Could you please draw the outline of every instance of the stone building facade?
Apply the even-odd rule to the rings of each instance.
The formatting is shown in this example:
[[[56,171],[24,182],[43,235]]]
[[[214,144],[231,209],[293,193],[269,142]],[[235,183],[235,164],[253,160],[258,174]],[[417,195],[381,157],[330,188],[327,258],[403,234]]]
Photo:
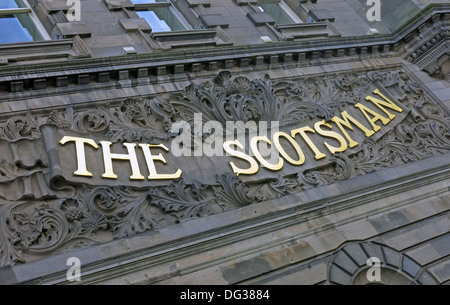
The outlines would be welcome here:
[[[409,0],[382,1],[348,0],[78,0],[6,0],[0,4],[0,270],[0,284],[297,284],[448,284],[450,280],[450,31],[450,4],[445,1]],[[370,270],[377,267],[381,278],[370,278]],[[276,147],[277,154],[262,153]]]

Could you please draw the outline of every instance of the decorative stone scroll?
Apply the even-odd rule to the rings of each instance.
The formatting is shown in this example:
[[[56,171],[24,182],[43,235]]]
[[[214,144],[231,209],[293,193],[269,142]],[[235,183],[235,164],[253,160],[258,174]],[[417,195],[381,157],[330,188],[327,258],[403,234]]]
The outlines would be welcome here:
[[[401,165],[450,151],[450,131],[449,116],[429,99],[421,88],[400,71],[390,72],[372,72],[365,74],[342,74],[274,81],[268,78],[253,80],[224,71],[216,76],[210,83],[189,86],[182,92],[149,98],[129,98],[117,107],[102,106],[94,109],[54,111],[46,118],[29,113],[25,116],[14,117],[0,125],[0,148],[6,153],[0,158],[0,265],[24,263],[73,248],[111,241],[197,218],[221,213],[259,202],[279,198],[311,188],[347,179],[386,168]],[[244,177],[235,175],[227,163],[225,167],[214,165],[214,161],[205,165],[214,175],[215,179],[201,180],[190,177],[189,173],[181,178],[155,184],[130,185],[86,182],[71,177],[54,175],[59,146],[50,150],[47,141],[54,141],[41,131],[48,129],[76,134],[80,136],[107,139],[114,143],[137,142],[158,143],[172,140],[174,136],[170,126],[184,120],[194,128],[194,114],[201,113],[204,121],[216,121],[224,124],[228,121],[279,121],[281,129],[311,121],[330,120],[358,102],[376,86],[402,105],[406,111],[398,117],[394,124],[377,135],[363,140],[356,148],[335,154],[319,163],[279,172]]]

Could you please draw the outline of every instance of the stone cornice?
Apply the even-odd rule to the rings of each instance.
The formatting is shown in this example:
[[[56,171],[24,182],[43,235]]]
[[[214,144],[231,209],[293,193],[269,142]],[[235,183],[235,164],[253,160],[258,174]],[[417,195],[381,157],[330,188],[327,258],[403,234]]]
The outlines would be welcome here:
[[[29,90],[40,90],[45,94],[46,88],[53,87],[66,87],[70,85],[86,85],[94,82],[109,83],[113,86],[115,81],[144,78],[151,76],[173,76],[202,71],[213,71],[225,69],[253,67],[275,67],[279,64],[297,66],[304,66],[312,64],[319,59],[322,63],[328,61],[341,61],[347,58],[356,58],[368,56],[384,56],[388,54],[392,56],[401,56],[416,40],[420,40],[424,28],[430,27],[438,29],[448,40],[448,29],[450,22],[450,4],[430,4],[420,13],[401,28],[392,34],[356,37],[332,37],[324,39],[243,46],[217,47],[183,51],[169,51],[102,58],[90,58],[37,64],[19,65],[6,65],[0,68],[0,83],[7,91],[0,94],[3,98],[12,99],[15,92],[21,92]]]

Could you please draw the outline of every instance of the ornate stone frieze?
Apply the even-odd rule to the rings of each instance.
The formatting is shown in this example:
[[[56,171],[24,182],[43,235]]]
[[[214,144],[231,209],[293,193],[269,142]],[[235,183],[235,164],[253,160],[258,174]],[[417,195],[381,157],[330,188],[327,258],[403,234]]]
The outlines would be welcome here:
[[[0,146],[5,153],[0,161],[0,265],[24,263],[73,248],[109,241],[153,230],[195,218],[221,213],[263,201],[279,198],[311,188],[347,179],[382,169],[404,164],[450,151],[450,131],[449,116],[432,102],[421,88],[400,71],[329,75],[291,80],[272,80],[268,77],[253,80],[224,71],[207,83],[189,86],[182,92],[149,98],[140,97],[127,99],[118,107],[101,106],[94,109],[55,111],[45,118],[30,114],[14,117],[0,125]],[[335,154],[317,167],[299,168],[294,172],[282,172],[245,179],[219,167],[214,180],[203,180],[179,178],[166,183],[135,187],[118,184],[76,182],[69,179],[54,179],[56,148],[48,144],[48,139],[42,132],[50,128],[85,136],[102,137],[114,143],[168,141],[174,137],[170,126],[184,120],[193,126],[195,114],[201,113],[204,121],[215,121],[225,124],[229,121],[279,121],[281,127],[312,120],[330,120],[349,107],[353,108],[374,84],[383,89],[408,109],[392,128],[376,137],[365,139],[357,148]]]
[[[442,67],[450,54],[449,42],[447,38],[449,34],[449,30],[442,30],[430,34],[428,39],[421,39],[420,43],[416,43],[410,52],[407,53],[406,58],[409,62],[416,64],[419,68],[427,72],[430,76],[442,79],[446,79],[447,71],[442,72]]]

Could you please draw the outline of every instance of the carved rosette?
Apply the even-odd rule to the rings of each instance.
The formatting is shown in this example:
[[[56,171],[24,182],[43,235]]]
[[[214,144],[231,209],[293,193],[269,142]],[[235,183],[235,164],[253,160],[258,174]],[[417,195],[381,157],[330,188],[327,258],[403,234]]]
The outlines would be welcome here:
[[[189,86],[182,92],[149,98],[129,98],[116,107],[102,106],[94,109],[54,111],[46,118],[30,114],[14,117],[0,125],[0,144],[9,150],[0,159],[0,265],[6,265],[31,261],[75,247],[110,241],[197,218],[221,213],[259,202],[279,198],[311,188],[347,179],[385,168],[404,164],[450,151],[450,131],[449,116],[432,103],[419,86],[401,72],[373,72],[365,74],[345,74],[274,81],[268,78],[253,80],[240,76],[234,77],[226,71],[219,74],[209,83]],[[217,121],[224,124],[228,121],[278,121],[284,124],[298,123],[305,119],[329,119],[343,111],[346,106],[356,104],[361,96],[373,82],[378,82],[393,96],[411,110],[406,119],[378,140],[367,139],[357,153],[338,153],[327,166],[269,179],[244,183],[241,179],[230,173],[217,173],[216,181],[194,181],[188,184],[181,178],[168,185],[136,190],[130,187],[116,187],[77,185],[50,185],[46,178],[50,170],[40,134],[40,126],[47,124],[82,134],[98,134],[109,138],[113,142],[147,142],[172,138],[171,125],[182,120],[193,124],[194,113],[201,113],[205,121]],[[9,192],[10,189],[20,189],[17,194]]]

